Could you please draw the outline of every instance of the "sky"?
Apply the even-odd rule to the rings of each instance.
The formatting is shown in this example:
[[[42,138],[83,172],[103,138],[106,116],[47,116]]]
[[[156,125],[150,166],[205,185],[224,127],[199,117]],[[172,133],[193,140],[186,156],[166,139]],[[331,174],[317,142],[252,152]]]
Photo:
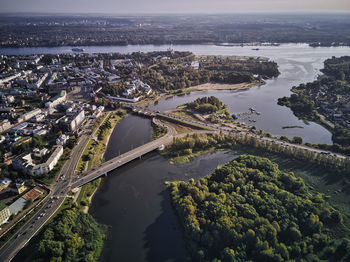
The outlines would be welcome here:
[[[39,13],[94,13],[117,14],[143,14],[150,13],[154,14],[165,13],[225,13],[248,12],[326,12],[334,12],[341,11],[350,12],[350,0],[170,0],[78,0],[0,0],[0,13],[24,12]]]

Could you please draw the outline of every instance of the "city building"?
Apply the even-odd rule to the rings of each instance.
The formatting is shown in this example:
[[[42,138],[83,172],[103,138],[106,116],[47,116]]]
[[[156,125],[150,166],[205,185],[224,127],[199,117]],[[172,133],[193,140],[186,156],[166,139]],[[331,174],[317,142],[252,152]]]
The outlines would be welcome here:
[[[41,86],[44,82],[48,76],[48,73],[45,73],[42,77],[38,79],[35,83],[30,84],[29,83],[27,87],[31,89],[37,89],[41,87]]]
[[[46,148],[41,149],[41,150],[37,148],[36,147],[33,151],[35,157],[39,157],[40,158],[46,155],[48,151],[48,149]]]
[[[11,184],[12,180],[8,178],[5,177],[5,178],[0,181],[0,191],[3,191],[1,190],[5,189]]]
[[[12,126],[8,119],[6,119],[0,122],[0,132],[4,132],[10,129]]]
[[[23,198],[27,200],[31,200],[33,201],[38,197],[43,194],[45,190],[39,186],[37,186],[33,188],[24,195],[23,194]]]
[[[76,110],[68,109],[70,110],[66,111],[67,116],[63,117],[65,118],[60,119],[60,123],[66,126],[67,131],[72,132],[76,131],[81,124],[85,119],[85,111],[79,108]]]
[[[26,121],[39,114],[42,113],[42,110],[38,108],[36,109],[35,109],[31,111],[24,114],[18,118],[18,122],[20,122],[18,123]]]
[[[50,108],[54,107],[60,104],[66,100],[67,94],[65,90],[61,90],[57,95],[52,98],[51,98],[49,102],[45,103],[45,107]]]
[[[61,145],[56,145],[58,146],[54,146],[54,150],[50,156],[45,163],[38,164],[34,164],[32,159],[31,154],[27,154],[21,155],[12,160],[12,164],[14,168],[18,170],[22,170],[29,174],[34,176],[41,175],[45,174],[51,171],[55,166],[62,155],[63,153],[63,146]]]
[[[25,186],[23,181],[18,181],[18,183],[17,181],[13,187],[10,187],[11,191],[15,192],[16,194],[20,195],[27,190],[27,187]]]
[[[0,85],[15,79],[21,76],[21,73],[18,73],[4,77],[0,79]]]
[[[58,138],[56,140],[56,144],[58,145],[62,145],[62,146],[69,140],[69,136],[64,134],[63,134]]]
[[[9,207],[7,207],[4,203],[0,202],[0,225],[1,225],[7,222],[11,214],[10,213]]]
[[[19,211],[21,211],[26,205],[28,201],[29,200],[27,200],[22,197],[21,197],[18,199],[8,207],[9,209],[10,215],[17,215]]]

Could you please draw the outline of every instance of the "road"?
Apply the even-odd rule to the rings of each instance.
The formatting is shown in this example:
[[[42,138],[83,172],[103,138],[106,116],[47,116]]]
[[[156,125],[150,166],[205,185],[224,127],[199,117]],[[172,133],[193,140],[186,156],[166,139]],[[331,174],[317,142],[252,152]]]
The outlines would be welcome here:
[[[51,186],[51,191],[47,197],[48,200],[36,213],[0,250],[0,261],[10,261],[20,250],[41,228],[57,210],[65,200],[66,194],[70,189],[71,182],[75,169],[77,163],[79,159],[81,149],[84,147],[91,124],[85,127],[79,140],[76,146],[73,148],[70,159],[66,162],[61,171],[56,182]],[[62,175],[66,178],[61,179]]]
[[[104,175],[113,170],[131,161],[140,157],[145,154],[150,152],[158,148],[163,145],[167,145],[172,142],[173,138],[173,129],[170,127],[156,120],[155,122],[160,125],[167,128],[167,134],[159,139],[152,141],[134,149],[123,154],[110,160],[99,165],[81,174],[73,179],[73,183],[71,188],[79,187],[99,177]]]
[[[148,110],[145,110],[145,108],[131,105],[127,104],[125,105],[133,110],[141,112],[148,116],[155,116],[169,118],[177,120],[191,124],[205,129],[209,129],[215,131],[219,131],[223,132],[227,134],[231,134],[250,137],[254,137],[259,139],[262,141],[268,141],[281,146],[282,147],[297,148],[306,150],[320,154],[331,154],[323,150],[310,147],[304,145],[294,144],[282,141],[278,139],[271,138],[258,135],[251,132],[239,131],[237,129],[229,127],[225,127],[219,124],[207,123],[195,120],[188,119],[177,115],[171,114],[171,112],[164,112]],[[349,157],[336,153],[332,153],[331,155],[340,159],[349,159]]]

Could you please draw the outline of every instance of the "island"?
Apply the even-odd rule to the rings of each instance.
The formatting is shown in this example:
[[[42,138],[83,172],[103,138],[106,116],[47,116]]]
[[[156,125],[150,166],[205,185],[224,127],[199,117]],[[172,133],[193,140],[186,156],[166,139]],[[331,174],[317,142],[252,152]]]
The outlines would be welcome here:
[[[225,120],[231,120],[232,118],[228,110],[227,105],[223,104],[219,99],[213,96],[205,97],[199,98],[192,102],[184,104],[177,108],[186,113],[192,113],[201,120],[207,120],[213,123],[219,123],[220,119]]]

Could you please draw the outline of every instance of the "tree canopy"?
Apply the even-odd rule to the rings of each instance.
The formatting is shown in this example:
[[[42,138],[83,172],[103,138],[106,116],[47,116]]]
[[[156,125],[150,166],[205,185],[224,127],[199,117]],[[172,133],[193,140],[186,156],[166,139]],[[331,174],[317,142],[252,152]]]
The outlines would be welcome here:
[[[248,155],[243,155],[219,167],[211,174],[195,182],[192,178],[189,182],[174,181],[168,183],[171,193],[172,201],[184,230],[188,248],[194,261],[276,261],[297,260],[318,261],[323,258],[332,261],[350,261],[350,241],[343,237],[348,235],[348,230],[342,223],[342,215],[327,203],[321,194],[313,194],[308,191],[302,179],[297,177],[292,173],[280,172],[278,165],[265,158]],[[344,232],[338,235],[330,234],[330,229],[334,232]]]
[[[98,224],[93,219],[89,214],[85,214],[75,208],[69,210],[65,210],[46,228],[40,241],[37,245],[37,250],[34,261],[96,261],[98,258],[102,249],[103,243],[105,236],[104,232]]]

